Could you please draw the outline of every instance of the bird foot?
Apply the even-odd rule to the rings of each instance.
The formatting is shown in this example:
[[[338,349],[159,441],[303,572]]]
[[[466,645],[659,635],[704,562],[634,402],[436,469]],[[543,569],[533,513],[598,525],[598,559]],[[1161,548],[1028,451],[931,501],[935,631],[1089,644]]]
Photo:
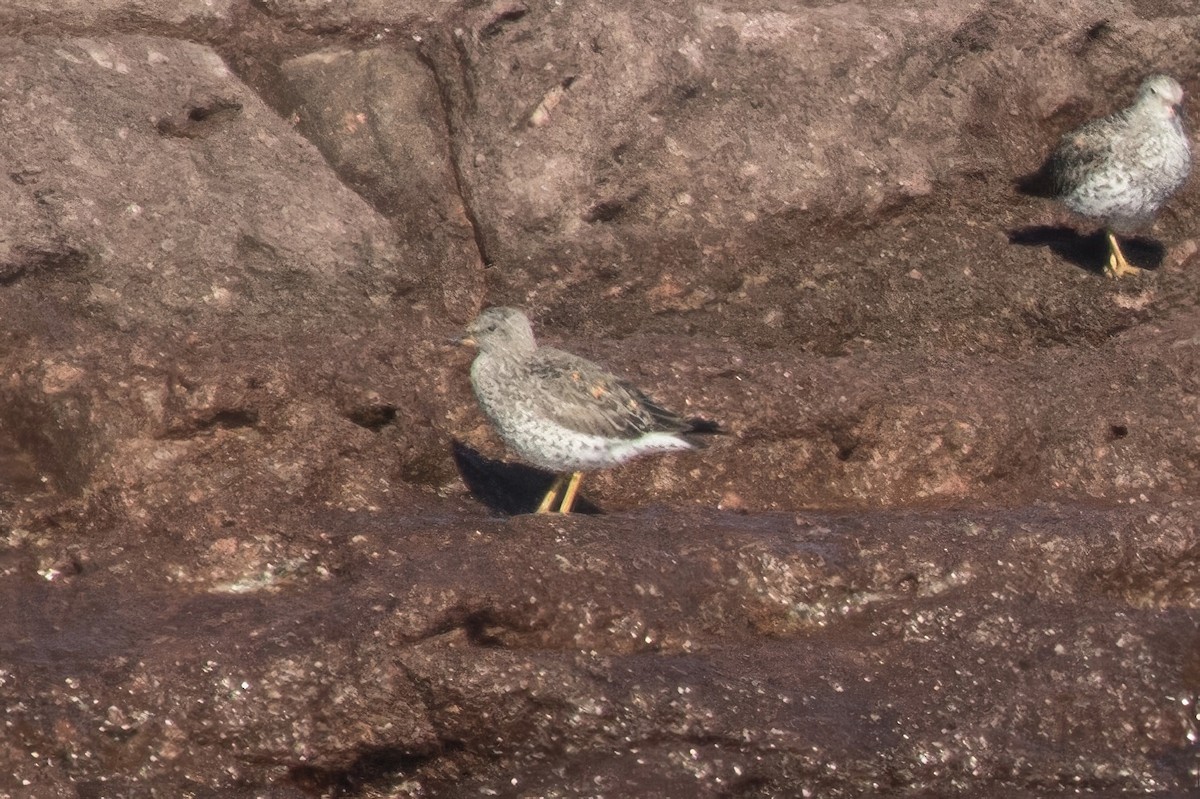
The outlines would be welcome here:
[[[1139,274],[1143,270],[1130,264],[1125,258],[1113,233],[1108,230],[1107,235],[1110,246],[1110,253],[1105,269],[1105,275],[1111,279],[1118,279],[1125,275]]]
[[[554,480],[535,512],[538,514],[542,514],[550,512],[558,497],[559,492],[563,485],[564,477],[559,474]]]
[[[568,514],[572,511],[582,476],[582,472],[574,472],[567,484],[559,510],[560,513]]]
[[[568,478],[564,475],[558,475],[543,498],[536,511],[537,514],[553,513],[570,514],[573,508],[582,476],[581,472],[575,472]],[[559,496],[561,490],[561,500]]]
[[[1126,275],[1132,275],[1139,274],[1145,270],[1130,264],[1124,258],[1114,259],[1110,259],[1106,265],[1105,274],[1109,279],[1118,279]]]

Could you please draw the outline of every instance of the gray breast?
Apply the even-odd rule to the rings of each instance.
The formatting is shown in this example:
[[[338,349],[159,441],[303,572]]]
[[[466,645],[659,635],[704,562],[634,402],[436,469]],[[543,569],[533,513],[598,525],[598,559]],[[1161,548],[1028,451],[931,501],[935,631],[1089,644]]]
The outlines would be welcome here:
[[[1059,152],[1057,168],[1061,197],[1069,209],[1086,216],[1099,219],[1118,229],[1134,229],[1150,221],[1166,201],[1186,181],[1190,168],[1190,151],[1187,139],[1177,118],[1163,119],[1129,115],[1117,115],[1091,124],[1065,137]]]
[[[655,404],[649,398],[587,360],[549,348],[541,348],[534,354],[523,358],[480,352],[471,368],[472,384],[480,404],[506,445],[528,463],[557,472],[594,470],[612,467],[645,453],[692,449],[692,444],[677,435],[693,427]]]

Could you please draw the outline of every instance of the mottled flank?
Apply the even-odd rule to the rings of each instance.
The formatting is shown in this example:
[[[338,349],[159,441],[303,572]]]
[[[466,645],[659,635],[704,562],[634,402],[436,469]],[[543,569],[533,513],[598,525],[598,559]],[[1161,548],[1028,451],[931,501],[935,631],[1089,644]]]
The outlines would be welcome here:
[[[1132,105],[1108,117],[1094,121],[1064,136],[1052,157],[1053,171],[1059,195],[1068,208],[1083,215],[1102,220],[1107,225],[1120,231],[1135,229],[1151,220],[1166,200],[1182,186],[1190,171],[1190,149],[1179,116],[1184,91],[1174,79],[1162,75],[1149,78],[1142,84]]]
[[[506,444],[527,462],[557,473],[586,471],[614,467],[643,454],[688,450],[697,447],[696,434],[718,432],[717,426],[704,420],[686,420],[657,404],[643,392],[590,361],[567,352],[537,345],[527,316],[516,308],[496,307],[485,310],[468,326],[467,335],[480,349],[471,368],[471,383],[481,406]]]

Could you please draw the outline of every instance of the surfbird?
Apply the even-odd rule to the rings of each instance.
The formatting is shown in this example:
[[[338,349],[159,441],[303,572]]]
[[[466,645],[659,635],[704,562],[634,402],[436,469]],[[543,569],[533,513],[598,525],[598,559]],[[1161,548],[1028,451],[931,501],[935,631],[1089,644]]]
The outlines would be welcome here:
[[[613,467],[645,454],[696,449],[703,445],[697,435],[723,432],[716,423],[698,418],[685,419],[660,406],[640,390],[591,361],[552,347],[537,346],[530,322],[522,310],[506,307],[493,307],[482,311],[470,325],[461,341],[479,347],[470,371],[473,390],[482,408],[507,446],[529,464],[554,472],[557,476],[536,512],[571,512],[583,472]]]
[[[1064,136],[1038,173],[1022,182],[1021,186],[1030,193],[1057,198],[1071,211],[1104,223],[1110,254],[1104,271],[1111,278],[1137,272],[1121,251],[1115,232],[1128,233],[1151,222],[1163,204],[1182,186],[1190,171],[1190,147],[1181,123],[1182,86],[1170,76],[1154,75],[1143,81],[1132,104],[1114,114],[1090,122]]]

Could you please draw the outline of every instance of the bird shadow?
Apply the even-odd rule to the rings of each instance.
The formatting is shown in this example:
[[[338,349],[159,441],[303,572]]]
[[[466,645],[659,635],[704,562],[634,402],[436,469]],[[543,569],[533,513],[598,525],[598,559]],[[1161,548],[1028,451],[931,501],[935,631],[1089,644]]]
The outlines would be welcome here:
[[[452,455],[460,476],[472,497],[493,511],[506,515],[517,515],[535,512],[555,479],[556,474],[517,463],[511,463],[488,458],[469,446],[457,440],[452,440]],[[572,512],[593,515],[603,513],[598,506],[579,495],[576,499]]]
[[[1109,254],[1107,238],[1103,229],[1088,235],[1083,235],[1066,226],[1038,225],[1008,231],[1009,244],[1033,247],[1047,247],[1059,257],[1084,270],[1096,274],[1104,274]],[[1143,237],[1119,238],[1122,251],[1130,264],[1142,269],[1153,270],[1161,266],[1166,254],[1166,246],[1155,240]]]

